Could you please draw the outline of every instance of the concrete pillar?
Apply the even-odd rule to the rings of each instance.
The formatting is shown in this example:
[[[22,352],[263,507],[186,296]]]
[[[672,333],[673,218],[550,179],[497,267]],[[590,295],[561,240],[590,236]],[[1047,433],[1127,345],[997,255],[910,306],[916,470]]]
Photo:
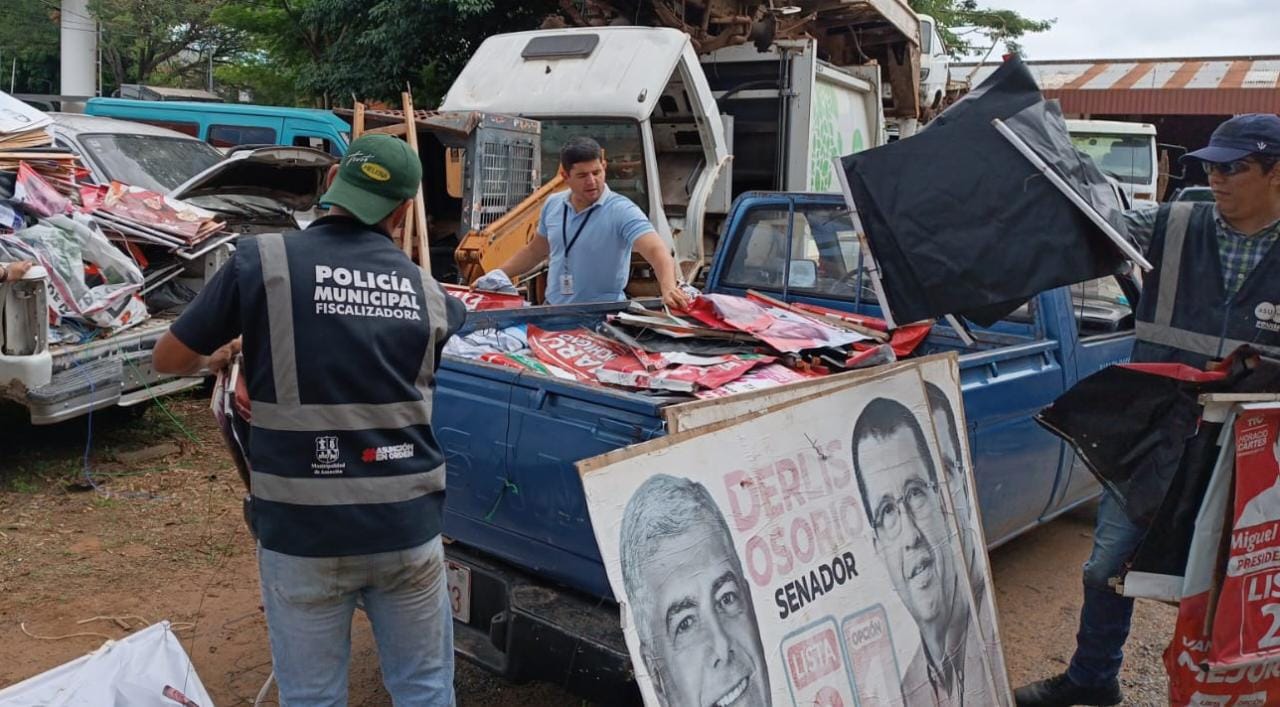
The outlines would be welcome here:
[[[89,0],[61,0],[60,67],[61,84],[59,89],[60,95],[93,96],[96,91],[97,59],[97,25],[89,10]],[[82,102],[63,103],[62,110],[72,112],[82,112],[85,106]]]

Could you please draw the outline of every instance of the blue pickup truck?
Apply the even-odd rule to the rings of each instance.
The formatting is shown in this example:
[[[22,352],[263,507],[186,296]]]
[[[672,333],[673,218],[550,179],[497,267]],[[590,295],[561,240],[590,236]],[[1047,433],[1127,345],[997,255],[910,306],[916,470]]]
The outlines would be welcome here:
[[[457,653],[515,681],[550,680],[586,697],[612,704],[639,700],[618,618],[574,462],[665,434],[663,408],[682,401],[588,386],[454,357],[442,360],[436,398],[435,430],[447,456],[448,496],[445,526]],[[959,351],[962,386],[981,512],[990,548],[1000,544],[1097,495],[1099,487],[1068,446],[1036,425],[1031,417],[1082,378],[1110,364],[1128,360],[1132,344],[1132,285],[1116,281],[1096,281],[1042,293],[996,326],[972,331],[977,344],[967,347],[952,329],[935,326],[920,353]],[[872,315],[879,313],[864,283],[862,257],[848,211],[838,195],[747,192],[733,203],[705,286],[708,291],[743,295],[750,288],[789,302],[805,302]],[[550,329],[583,326],[622,305],[602,304],[471,313],[468,330],[526,322]]]

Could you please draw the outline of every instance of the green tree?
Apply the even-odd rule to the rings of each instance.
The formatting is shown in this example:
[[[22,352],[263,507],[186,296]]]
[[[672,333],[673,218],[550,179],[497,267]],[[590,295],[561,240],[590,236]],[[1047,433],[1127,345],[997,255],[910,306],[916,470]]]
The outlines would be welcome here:
[[[532,0],[522,3],[488,0],[230,0],[215,16],[227,27],[249,35],[253,52],[245,60],[239,77],[251,83],[255,64],[278,68],[278,73],[293,82],[298,97],[309,96],[321,105],[349,104],[351,96],[397,101],[406,84],[413,88],[418,104],[433,107],[481,40],[492,33],[534,28],[558,6],[555,0]],[[278,85],[271,91],[282,98],[285,94]]]
[[[57,4],[50,5],[40,0],[0,0],[0,53],[0,89],[22,93],[59,93],[59,37]]]
[[[155,82],[173,85],[204,85],[211,61],[215,66],[228,64],[245,50],[245,35],[237,29],[215,21],[213,13],[230,0],[91,0],[90,11],[100,24],[102,58],[109,77],[104,78],[104,94],[124,83],[142,83]]]
[[[1019,39],[1029,33],[1041,32],[1050,29],[1056,20],[1052,19],[1040,20],[1028,18],[1012,10],[980,7],[977,0],[910,0],[910,4],[916,12],[929,15],[936,19],[939,32],[952,55],[957,57],[987,50],[998,42],[1003,42],[1010,51],[1020,51]]]

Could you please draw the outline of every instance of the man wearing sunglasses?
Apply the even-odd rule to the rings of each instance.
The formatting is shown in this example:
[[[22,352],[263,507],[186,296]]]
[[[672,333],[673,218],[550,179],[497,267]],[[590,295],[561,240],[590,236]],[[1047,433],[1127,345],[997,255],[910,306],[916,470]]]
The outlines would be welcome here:
[[[1143,295],[1136,308],[1133,362],[1174,362],[1202,368],[1246,343],[1274,356],[1280,356],[1280,246],[1280,116],[1252,113],[1227,120],[1214,131],[1209,146],[1186,155],[1183,160],[1198,161],[1206,172],[1214,203],[1177,202],[1127,214],[1130,235],[1138,242],[1155,268],[1144,276]],[[1147,530],[1131,521],[1114,498],[1105,492],[1099,508],[1092,552],[1084,567],[1084,597],[1075,653],[1066,672],[1015,691],[1019,707],[1120,704],[1122,700],[1118,679],[1134,601],[1116,594],[1113,581],[1130,558]]]

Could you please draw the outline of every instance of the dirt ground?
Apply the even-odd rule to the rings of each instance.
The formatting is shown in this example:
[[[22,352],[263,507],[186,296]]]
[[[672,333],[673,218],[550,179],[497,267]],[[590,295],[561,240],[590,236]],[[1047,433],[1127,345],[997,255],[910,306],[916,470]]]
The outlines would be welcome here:
[[[204,399],[195,394],[138,412],[114,411],[63,425],[32,429],[19,415],[0,416],[0,687],[20,681],[91,651],[103,642],[164,618],[174,623],[201,679],[218,705],[250,705],[270,672],[270,657],[260,605],[252,543],[241,519],[239,483],[219,441]],[[1081,592],[1079,567],[1089,551],[1092,510],[1083,508],[992,552],[993,574],[1010,679],[1015,685],[1062,671],[1072,652]],[[1172,608],[1140,601],[1122,678],[1129,705],[1167,704],[1161,654],[1174,625]],[[549,684],[510,685],[460,661],[456,685],[460,705],[527,706],[581,704],[579,700]],[[369,626],[358,619],[352,636],[351,705],[389,705],[380,684]]]

